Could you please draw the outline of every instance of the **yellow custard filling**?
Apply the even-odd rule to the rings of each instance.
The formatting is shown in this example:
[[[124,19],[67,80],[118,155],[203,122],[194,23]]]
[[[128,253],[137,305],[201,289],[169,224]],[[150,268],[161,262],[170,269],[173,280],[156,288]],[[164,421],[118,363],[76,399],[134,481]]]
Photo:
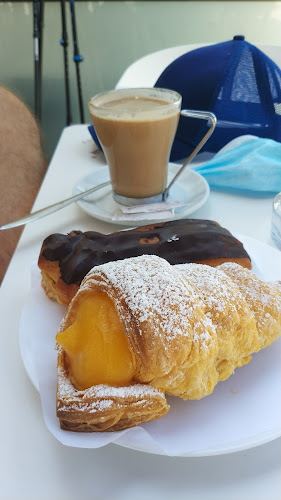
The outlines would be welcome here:
[[[73,383],[77,389],[84,390],[94,385],[103,384],[118,386],[128,385],[132,380],[134,373],[133,359],[129,347],[127,338],[113,301],[103,292],[92,292],[78,305],[76,317],[72,325],[62,332],[57,333],[56,339],[67,354],[69,369]]]

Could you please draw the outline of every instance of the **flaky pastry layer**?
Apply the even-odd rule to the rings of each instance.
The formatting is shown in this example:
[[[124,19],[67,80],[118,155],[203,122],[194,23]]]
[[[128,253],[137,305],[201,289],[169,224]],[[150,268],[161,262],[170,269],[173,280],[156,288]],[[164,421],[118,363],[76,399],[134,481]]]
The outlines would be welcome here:
[[[57,415],[60,421],[60,425],[62,429],[80,432],[109,431],[117,431],[132,427],[144,422],[154,420],[163,416],[167,413],[170,408],[163,392],[148,385],[140,384],[136,384],[126,387],[113,387],[105,385],[100,385],[94,386],[89,389],[82,391],[77,390],[73,385],[70,380],[63,350],[59,348],[58,359],[57,409]]]

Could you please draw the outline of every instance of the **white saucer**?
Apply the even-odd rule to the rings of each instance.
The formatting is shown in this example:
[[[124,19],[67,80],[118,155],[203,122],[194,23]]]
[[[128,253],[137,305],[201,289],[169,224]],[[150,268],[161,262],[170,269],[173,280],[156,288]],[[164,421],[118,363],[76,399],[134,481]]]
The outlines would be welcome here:
[[[184,401],[176,397],[168,399],[171,406],[169,413],[162,418],[125,431],[93,433],[67,433],[60,429],[56,415],[55,398],[57,379],[56,365],[57,361],[57,353],[55,347],[55,337],[66,308],[47,297],[41,285],[41,276],[36,262],[32,274],[32,287],[25,303],[20,320],[19,333],[20,351],[25,368],[32,382],[40,394],[46,424],[55,437],[61,442],[69,446],[84,448],[98,448],[112,442],[132,449],[161,455],[197,457],[225,454],[251,448],[268,442],[280,436],[280,412],[281,400],[280,395],[281,373],[280,364],[281,338],[271,346],[255,354],[253,360],[248,364],[236,370],[232,376],[217,385],[213,394],[198,401]],[[268,281],[281,279],[280,251],[251,238],[235,234],[252,258],[253,272]]]
[[[179,202],[184,205],[175,209],[175,213],[171,213],[169,216],[157,217],[157,221],[162,222],[179,219],[188,215],[199,209],[207,200],[210,192],[208,183],[200,174],[187,167],[172,187],[167,201],[172,202]],[[82,210],[92,216],[103,221],[126,226],[132,226],[132,219],[124,220],[113,220],[112,218],[120,206],[113,198],[111,186],[107,186],[99,191],[77,202],[77,203]],[[92,173],[81,180],[74,186],[73,194],[77,194],[99,184],[109,180],[109,168],[105,166],[98,171]],[[169,166],[168,183],[181,166],[170,163]],[[143,220],[133,221],[134,226],[141,225],[153,222],[151,218],[146,220],[145,215]]]

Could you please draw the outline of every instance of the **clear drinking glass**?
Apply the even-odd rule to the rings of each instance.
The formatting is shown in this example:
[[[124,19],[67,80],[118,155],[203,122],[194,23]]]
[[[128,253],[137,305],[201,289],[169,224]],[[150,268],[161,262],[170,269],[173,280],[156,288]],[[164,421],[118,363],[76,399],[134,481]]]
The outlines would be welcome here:
[[[273,241],[277,247],[281,250],[281,192],[275,196],[273,203],[272,214],[271,235]]]
[[[161,201],[167,198],[170,187],[178,177],[184,168],[201,148],[213,131],[216,123],[216,118],[212,113],[200,111],[181,110],[182,98],[180,94],[172,90],[157,88],[133,88],[108,91],[93,97],[89,102],[89,108],[94,127],[108,163],[114,199],[118,202],[125,205],[135,205]],[[212,124],[204,137],[167,187],[169,157],[177,128],[180,114],[190,117],[208,120]]]

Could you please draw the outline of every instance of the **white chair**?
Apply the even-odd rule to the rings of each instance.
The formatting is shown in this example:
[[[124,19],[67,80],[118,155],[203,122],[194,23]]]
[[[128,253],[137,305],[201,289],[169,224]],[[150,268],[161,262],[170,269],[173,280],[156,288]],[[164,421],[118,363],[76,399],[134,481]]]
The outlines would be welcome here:
[[[200,44],[194,44],[177,46],[157,51],[149,54],[137,60],[127,68],[117,83],[115,88],[142,87],[152,87],[155,83],[162,72],[171,62],[185,53],[203,46],[210,45],[210,43],[204,43]],[[267,55],[281,68],[281,45],[258,44],[252,43],[255,45]]]

